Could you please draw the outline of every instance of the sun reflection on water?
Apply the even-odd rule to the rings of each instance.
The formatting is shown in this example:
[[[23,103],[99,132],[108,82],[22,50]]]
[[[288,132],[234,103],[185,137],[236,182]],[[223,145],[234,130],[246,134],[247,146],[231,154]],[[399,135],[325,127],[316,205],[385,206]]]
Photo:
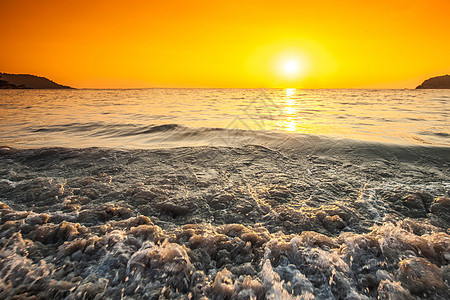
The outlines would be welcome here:
[[[289,89],[285,89],[285,102],[284,107],[283,109],[286,115],[286,119],[282,121],[281,126],[283,130],[292,132],[297,131],[297,119],[295,115],[296,111],[295,106],[294,108],[295,102],[295,101],[294,97],[296,92],[296,88],[287,88]]]
[[[287,131],[293,132],[297,130],[297,121],[293,118],[289,117],[284,121],[283,122],[283,129]]]
[[[296,91],[296,89],[294,88],[287,88],[285,89],[286,97],[288,98],[292,98]]]
[[[296,110],[294,107],[290,106],[286,106],[285,109],[285,110],[288,115],[292,115],[295,114]]]

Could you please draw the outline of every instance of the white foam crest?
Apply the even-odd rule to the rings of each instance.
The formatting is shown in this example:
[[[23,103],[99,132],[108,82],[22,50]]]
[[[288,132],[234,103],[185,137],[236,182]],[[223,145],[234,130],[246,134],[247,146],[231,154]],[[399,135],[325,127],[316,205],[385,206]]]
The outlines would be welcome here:
[[[368,212],[372,219],[378,223],[381,223],[386,214],[386,210],[387,208],[385,203],[377,198],[377,188],[368,188],[368,184],[365,184],[363,188],[360,191],[358,198],[355,202],[355,204],[364,209]]]
[[[44,260],[40,260],[36,263],[27,257],[27,253],[25,249],[26,245],[26,241],[22,237],[20,233],[15,233],[8,241],[4,247],[0,251],[0,298],[3,297],[8,298],[9,293],[12,293],[18,285],[33,286],[41,279],[49,278],[54,272],[54,266],[45,262]]]
[[[271,264],[269,259],[266,259],[263,265],[260,275],[262,279],[263,284],[267,290],[266,299],[272,299],[276,300],[281,299],[304,300],[315,299],[313,294],[314,290],[312,283],[298,270],[293,270],[294,274],[292,280],[288,282],[281,280],[279,274],[273,268]],[[301,288],[301,294],[298,295],[294,295],[294,288]]]

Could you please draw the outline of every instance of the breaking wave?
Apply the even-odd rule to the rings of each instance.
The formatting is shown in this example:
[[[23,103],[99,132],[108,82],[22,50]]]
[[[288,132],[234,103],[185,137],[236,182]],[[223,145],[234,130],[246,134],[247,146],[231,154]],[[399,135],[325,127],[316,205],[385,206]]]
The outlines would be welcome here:
[[[289,151],[281,151],[259,146],[221,147],[191,147],[151,150],[46,148],[23,150],[6,147],[0,148],[0,298],[137,299],[310,299],[449,299],[450,237],[448,233],[450,218],[448,151],[438,148],[407,148],[343,143],[337,147],[299,148]]]

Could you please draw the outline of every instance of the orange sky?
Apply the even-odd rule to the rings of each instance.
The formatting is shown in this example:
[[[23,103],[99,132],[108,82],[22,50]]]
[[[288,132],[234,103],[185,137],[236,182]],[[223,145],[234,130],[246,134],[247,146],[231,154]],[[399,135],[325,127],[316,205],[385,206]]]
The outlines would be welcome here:
[[[29,73],[47,77],[59,83],[81,88],[172,87],[285,87],[318,88],[413,88],[428,77],[450,73],[450,37],[449,0],[388,0],[366,1],[357,0],[275,1],[212,1],[170,1],[104,0],[99,1],[33,0],[0,0],[0,72],[17,73]],[[286,75],[281,69],[283,64],[289,60],[297,61],[299,70],[296,74]]]

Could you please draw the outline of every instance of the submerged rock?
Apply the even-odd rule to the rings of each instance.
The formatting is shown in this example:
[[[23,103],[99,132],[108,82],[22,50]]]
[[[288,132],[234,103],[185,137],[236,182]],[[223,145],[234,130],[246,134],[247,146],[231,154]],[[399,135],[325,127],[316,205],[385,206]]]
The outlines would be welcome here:
[[[346,225],[344,221],[342,220],[340,216],[336,215],[332,215],[334,216],[326,216],[323,221],[324,223],[325,228],[332,232],[338,232],[343,229]]]
[[[405,197],[400,194],[388,194],[384,195],[384,199],[388,202],[390,206],[399,212],[403,215],[410,218],[426,218],[428,213],[430,212],[430,207],[433,202],[433,198],[430,194],[422,192],[415,192],[417,193],[407,194]]]
[[[411,296],[410,292],[404,288],[402,286],[398,281],[394,282],[389,280],[384,280],[380,282],[378,289],[378,299],[383,300],[389,300],[393,299],[398,300],[414,300],[415,298]]]
[[[439,290],[444,288],[445,286],[440,269],[435,265],[431,263],[427,260],[423,258],[415,257],[417,258],[407,259],[403,261],[399,264],[399,280],[414,294],[422,296],[426,293],[433,293]]]
[[[446,197],[441,197],[436,199],[431,207],[431,212],[438,216],[448,223],[450,223],[450,198]]]

